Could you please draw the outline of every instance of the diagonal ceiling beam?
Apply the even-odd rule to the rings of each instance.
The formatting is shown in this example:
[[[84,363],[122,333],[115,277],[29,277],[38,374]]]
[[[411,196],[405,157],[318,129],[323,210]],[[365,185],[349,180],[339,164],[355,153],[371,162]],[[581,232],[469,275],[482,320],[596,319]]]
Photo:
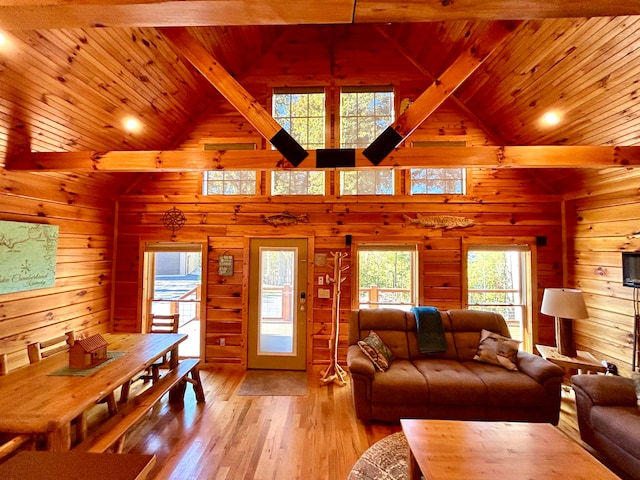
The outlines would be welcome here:
[[[236,109],[246,120],[254,126],[259,133],[279,150],[292,165],[297,166],[308,154],[286,130],[278,124],[256,99],[251,96],[215,59],[204,47],[183,28],[164,28],[158,29],[177,49]]]
[[[5,170],[41,172],[45,171],[86,172],[173,172],[229,169],[233,170],[242,169],[266,170],[292,168],[282,154],[274,150],[182,151],[136,151],[41,153],[30,153],[14,159]],[[640,167],[640,147],[584,146],[484,146],[480,147],[458,147],[399,148],[381,162],[380,167],[407,168],[467,167],[472,168],[573,168]],[[355,150],[355,167],[366,167],[373,168],[361,149]],[[316,151],[311,151],[309,156],[300,164],[301,168],[316,168]]]
[[[77,0],[0,0],[0,24],[4,30],[11,30],[94,27],[104,26],[117,27],[260,25],[373,23],[406,22],[427,22],[476,19],[528,19],[640,15],[640,3],[636,0],[531,0],[524,1],[504,0],[458,0],[452,1],[394,0],[308,0],[293,2],[278,0]]]
[[[428,87],[396,121],[390,126],[364,151],[364,155],[375,165],[379,164],[391,151],[399,145],[451,95],[485,60],[522,22],[518,21],[499,21],[493,23],[484,36],[478,40],[459,56],[447,70]]]
[[[419,62],[401,45],[393,38],[389,35],[387,31],[379,25],[375,25],[374,28],[390,45],[419,70],[428,80],[432,82],[436,80],[436,76]],[[452,93],[449,98],[455,105],[477,125],[494,144],[499,145],[504,145],[505,141],[488,127],[476,114],[469,109],[465,103]]]

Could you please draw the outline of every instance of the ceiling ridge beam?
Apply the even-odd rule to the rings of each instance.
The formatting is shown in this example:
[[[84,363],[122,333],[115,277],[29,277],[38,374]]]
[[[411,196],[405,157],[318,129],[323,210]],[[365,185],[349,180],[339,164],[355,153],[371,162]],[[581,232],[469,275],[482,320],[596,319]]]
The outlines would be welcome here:
[[[479,38],[456,59],[404,112],[365,149],[364,154],[374,165],[378,164],[395,148],[405,141],[421,123],[425,120],[484,62],[523,22],[519,21],[497,21],[492,24],[483,36]]]
[[[234,79],[204,47],[201,43],[191,36],[184,26],[174,28],[162,28],[158,29],[178,50],[222,95],[257,131],[283,154],[292,165],[297,166],[308,154],[290,134],[282,127],[248,91]]]
[[[38,172],[51,171],[76,172],[174,172],[247,169],[256,170],[267,170],[289,168],[294,168],[279,151],[273,150],[250,150],[206,151],[176,150],[172,151],[50,152],[32,153],[16,158],[6,166],[5,170]],[[455,148],[449,147],[405,148],[396,149],[381,162],[377,167],[400,168],[442,168],[447,167],[474,168],[579,168],[640,167],[640,147],[606,146],[480,146]],[[360,149],[354,151],[356,168],[374,168]],[[298,167],[309,169],[316,169],[316,152],[312,151]]]
[[[280,0],[186,0],[180,1],[146,0],[0,0],[0,25],[6,30],[24,30],[70,28],[117,27],[229,26],[234,25],[288,25],[427,22],[479,19],[495,20],[545,18],[577,18],[640,15],[640,3],[636,0],[579,0],[565,1],[531,0],[520,2],[512,0],[464,0],[432,2],[421,0],[318,0],[306,0],[302,2],[284,2]]]

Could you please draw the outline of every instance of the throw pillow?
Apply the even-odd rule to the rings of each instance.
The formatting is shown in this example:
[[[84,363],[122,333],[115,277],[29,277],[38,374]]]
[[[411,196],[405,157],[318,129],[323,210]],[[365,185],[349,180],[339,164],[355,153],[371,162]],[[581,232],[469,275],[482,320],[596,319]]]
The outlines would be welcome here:
[[[384,372],[388,369],[391,362],[394,358],[393,354],[380,337],[372,330],[368,336],[358,342],[358,345],[363,352],[379,370]]]
[[[520,342],[507,337],[502,336],[496,333],[483,329],[482,332],[477,352],[473,359],[482,362],[497,365],[512,371],[518,371],[516,363],[517,359],[517,354]]]

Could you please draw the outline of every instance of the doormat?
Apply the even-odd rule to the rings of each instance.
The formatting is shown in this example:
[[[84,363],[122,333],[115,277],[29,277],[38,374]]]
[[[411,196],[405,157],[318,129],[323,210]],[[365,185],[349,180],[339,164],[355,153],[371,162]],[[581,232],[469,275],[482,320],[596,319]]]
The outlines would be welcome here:
[[[305,396],[308,392],[308,381],[306,372],[302,371],[268,370],[253,370],[248,372],[242,384],[238,390],[237,395],[242,396]]]

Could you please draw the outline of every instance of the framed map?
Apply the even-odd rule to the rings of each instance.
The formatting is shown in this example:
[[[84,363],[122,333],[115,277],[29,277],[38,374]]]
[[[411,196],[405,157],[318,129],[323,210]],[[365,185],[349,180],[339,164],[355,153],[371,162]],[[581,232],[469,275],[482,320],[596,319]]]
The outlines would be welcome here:
[[[0,221],[0,294],[21,291],[31,290],[50,287],[55,285],[56,260],[59,228],[57,225],[51,225],[5,221]]]

